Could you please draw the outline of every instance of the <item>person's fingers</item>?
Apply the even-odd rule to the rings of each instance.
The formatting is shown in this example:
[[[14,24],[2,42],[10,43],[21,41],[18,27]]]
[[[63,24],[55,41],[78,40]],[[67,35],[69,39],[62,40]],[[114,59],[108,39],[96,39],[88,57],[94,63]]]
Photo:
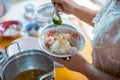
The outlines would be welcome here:
[[[64,3],[65,0],[52,0],[53,3]]]
[[[70,51],[70,53],[71,55],[76,54],[80,53],[79,52],[76,47],[72,47]]]
[[[58,11],[61,12],[63,11],[63,6],[60,4],[58,4]]]
[[[62,8],[63,9],[61,4],[55,1],[56,0],[51,0],[52,4],[54,5],[56,2],[58,5],[58,11],[61,12],[62,12]]]
[[[60,58],[55,57],[51,56],[51,59],[58,62],[62,64],[66,64],[72,60],[72,58],[78,57],[79,54],[76,48],[72,48],[70,52],[71,54],[71,56],[70,57]]]
[[[53,0],[50,1],[53,3]]]
[[[51,1],[53,5],[54,7],[56,2],[53,0],[51,0]]]
[[[57,58],[52,56],[51,59],[59,63],[64,65],[68,64],[69,60],[68,60],[64,58]]]

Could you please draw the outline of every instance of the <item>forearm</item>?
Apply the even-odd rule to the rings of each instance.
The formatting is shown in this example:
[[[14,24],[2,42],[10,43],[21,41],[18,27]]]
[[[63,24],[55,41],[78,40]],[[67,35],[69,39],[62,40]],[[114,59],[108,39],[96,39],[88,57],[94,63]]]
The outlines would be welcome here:
[[[88,63],[86,63],[86,64],[83,71],[82,70],[82,74],[83,74],[87,77],[88,77],[89,80],[119,80],[119,79],[106,73],[99,70],[92,65],[91,65]]]
[[[97,11],[92,10],[88,8],[82,6],[76,5],[72,11],[71,13],[77,17],[81,20],[92,26],[94,25],[92,22],[93,19],[96,15]]]

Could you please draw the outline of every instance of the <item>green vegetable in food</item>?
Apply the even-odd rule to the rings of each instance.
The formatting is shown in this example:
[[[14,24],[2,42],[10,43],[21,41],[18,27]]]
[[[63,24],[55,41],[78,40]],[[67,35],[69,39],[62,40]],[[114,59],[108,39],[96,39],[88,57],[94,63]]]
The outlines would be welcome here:
[[[57,26],[62,24],[62,20],[60,19],[53,18],[53,22],[55,27],[57,27]]]

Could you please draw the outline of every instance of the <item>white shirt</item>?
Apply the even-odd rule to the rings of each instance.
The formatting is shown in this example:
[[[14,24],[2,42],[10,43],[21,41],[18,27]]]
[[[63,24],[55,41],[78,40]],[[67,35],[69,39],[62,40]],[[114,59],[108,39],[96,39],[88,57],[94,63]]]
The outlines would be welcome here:
[[[105,6],[104,5],[98,13],[97,15],[93,20],[94,25],[95,23],[94,31],[93,29],[94,37],[92,43],[93,48],[92,52],[93,56],[93,64],[99,69],[103,71],[113,75],[120,78],[120,0],[108,0]]]

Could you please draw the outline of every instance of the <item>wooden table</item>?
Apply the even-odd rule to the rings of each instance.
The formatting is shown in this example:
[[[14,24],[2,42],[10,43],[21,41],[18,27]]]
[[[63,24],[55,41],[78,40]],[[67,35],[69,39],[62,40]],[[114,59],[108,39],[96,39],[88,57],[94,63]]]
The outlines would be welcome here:
[[[64,67],[56,67],[55,70],[55,74],[56,80],[88,80],[86,77],[79,73],[71,71]],[[19,7],[19,11],[23,9],[23,5],[25,5],[25,2],[24,1],[27,1],[30,3],[35,4],[37,4],[37,6],[40,5],[40,3],[38,5],[37,1],[40,2],[38,0],[33,0],[35,1],[31,0],[25,0],[22,2],[18,3],[20,4],[15,4],[15,5],[11,7],[11,11],[8,12],[0,21],[13,20],[17,20],[18,18],[16,17],[20,17],[19,20],[22,20],[21,16],[23,16],[21,11],[21,14],[17,14],[16,12],[17,12],[16,7],[18,9]],[[89,38],[86,34],[81,28],[80,31],[83,35],[85,39],[86,42],[85,47],[82,52],[79,53],[82,54],[86,59],[88,61],[91,63],[92,62],[91,57],[91,53],[90,55],[91,51],[91,42]],[[12,38],[1,38],[0,36],[0,49],[5,48],[5,46],[6,46],[16,39],[20,37],[14,38],[10,39]],[[41,1],[41,4],[45,1],[45,2],[49,2],[49,0],[45,0],[43,1]],[[16,15],[14,15],[12,15],[12,9],[14,12],[14,14],[16,13]]]

